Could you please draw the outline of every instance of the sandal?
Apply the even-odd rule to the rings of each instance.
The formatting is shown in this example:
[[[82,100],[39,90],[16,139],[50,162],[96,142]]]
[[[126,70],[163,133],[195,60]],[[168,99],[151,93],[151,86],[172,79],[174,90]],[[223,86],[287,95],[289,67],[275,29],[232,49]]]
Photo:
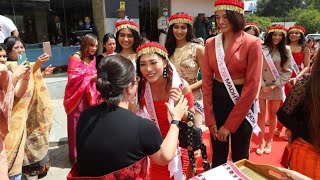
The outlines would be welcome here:
[[[267,142],[266,147],[265,145],[264,153],[269,154],[271,153],[272,147],[272,141],[268,141],[270,142]]]
[[[265,144],[266,146],[265,141],[263,141],[256,150],[256,152],[258,155],[262,155],[265,151]]]

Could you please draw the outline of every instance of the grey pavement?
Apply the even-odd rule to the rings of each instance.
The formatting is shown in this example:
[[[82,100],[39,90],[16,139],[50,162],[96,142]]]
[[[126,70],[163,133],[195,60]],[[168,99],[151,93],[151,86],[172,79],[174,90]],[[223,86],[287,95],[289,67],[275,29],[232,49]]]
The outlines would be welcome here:
[[[63,102],[64,92],[67,81],[67,73],[60,73],[58,74],[54,74],[47,77],[45,79],[52,100],[54,111],[54,115],[52,128],[50,134],[50,138],[49,140],[50,144],[49,153],[51,161],[51,167],[47,175],[41,180],[64,180],[69,172],[72,166],[69,160],[68,153],[67,130],[67,119],[65,111],[63,106]],[[26,179],[24,176],[22,179]]]

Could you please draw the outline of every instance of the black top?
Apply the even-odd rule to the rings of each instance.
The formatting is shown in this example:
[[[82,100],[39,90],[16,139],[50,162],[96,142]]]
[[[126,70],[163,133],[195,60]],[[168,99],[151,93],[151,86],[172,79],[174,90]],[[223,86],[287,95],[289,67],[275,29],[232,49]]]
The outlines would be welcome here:
[[[79,171],[79,176],[101,176],[128,166],[140,160],[148,155],[151,155],[155,153],[159,150],[162,143],[162,137],[157,127],[152,121],[142,118],[127,110],[115,105],[108,106],[106,103],[101,103],[103,104],[88,109],[81,113],[77,127],[77,145],[78,161],[80,166]]]
[[[311,86],[309,78],[304,78],[296,83],[295,85],[288,95],[282,107],[277,111],[278,120],[287,128],[292,132],[292,140],[297,139],[295,138],[300,137],[311,144],[309,130],[310,111],[311,95]]]
[[[103,54],[101,54],[97,56],[96,59],[96,69],[98,69],[99,63],[100,63],[102,58],[104,58]]]

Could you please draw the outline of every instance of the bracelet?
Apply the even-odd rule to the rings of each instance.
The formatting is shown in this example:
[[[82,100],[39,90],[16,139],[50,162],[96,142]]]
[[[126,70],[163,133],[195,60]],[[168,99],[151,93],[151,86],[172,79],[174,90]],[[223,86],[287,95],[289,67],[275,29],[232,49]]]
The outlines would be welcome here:
[[[171,124],[175,124],[179,129],[179,122],[181,121],[175,120],[171,120]]]

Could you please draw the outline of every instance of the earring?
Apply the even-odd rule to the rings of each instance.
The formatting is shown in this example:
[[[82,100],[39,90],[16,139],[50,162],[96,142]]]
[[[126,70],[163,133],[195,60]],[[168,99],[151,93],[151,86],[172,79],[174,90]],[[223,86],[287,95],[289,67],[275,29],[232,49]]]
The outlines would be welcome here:
[[[165,78],[169,77],[168,76],[167,68],[164,68],[163,71],[163,77]]]

